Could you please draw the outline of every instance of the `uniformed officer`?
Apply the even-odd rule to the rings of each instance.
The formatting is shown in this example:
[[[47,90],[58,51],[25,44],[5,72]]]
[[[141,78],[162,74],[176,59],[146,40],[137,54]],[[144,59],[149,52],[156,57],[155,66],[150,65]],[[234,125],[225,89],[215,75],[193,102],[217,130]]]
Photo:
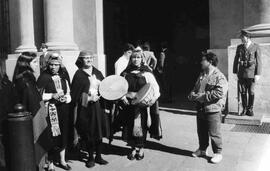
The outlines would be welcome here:
[[[233,66],[233,73],[237,74],[239,86],[239,90],[241,95],[243,110],[241,114],[242,116],[244,115],[253,116],[254,114],[253,110],[254,102],[254,96],[255,92],[254,91],[255,83],[259,80],[261,73],[261,56],[259,46],[251,41],[251,33],[245,30],[241,30],[241,34],[240,36],[242,43],[243,44],[238,45],[237,48]]]

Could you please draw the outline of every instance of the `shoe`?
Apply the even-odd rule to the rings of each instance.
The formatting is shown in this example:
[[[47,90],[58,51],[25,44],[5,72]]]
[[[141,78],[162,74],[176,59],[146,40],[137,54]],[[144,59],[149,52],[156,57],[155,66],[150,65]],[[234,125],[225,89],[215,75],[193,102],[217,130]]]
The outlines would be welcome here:
[[[95,164],[94,160],[88,160],[86,163],[86,167],[89,168],[91,168],[95,166]]]
[[[192,154],[193,157],[200,157],[207,156],[207,154],[208,156],[207,151],[204,151],[199,149],[194,152]]]
[[[138,154],[136,154],[136,159],[138,160],[142,160],[144,157],[144,152],[141,156],[138,152]]]
[[[215,153],[213,157],[211,158],[211,162],[215,164],[219,163],[219,161],[220,163],[223,157],[222,154]]]
[[[243,116],[247,114],[247,110],[248,109],[244,108],[240,115]]]
[[[246,115],[249,116],[254,116],[254,113],[252,109],[248,109]]]
[[[48,171],[55,171],[54,167],[53,169],[48,169]]]
[[[127,157],[128,159],[132,161],[133,160],[137,158],[134,156],[137,156],[132,154],[134,153],[130,153]]]
[[[95,158],[95,162],[101,165],[107,165],[109,163],[107,161],[100,157],[101,158]]]
[[[61,168],[65,170],[71,170],[71,168],[68,164],[64,165],[60,163],[59,166]]]

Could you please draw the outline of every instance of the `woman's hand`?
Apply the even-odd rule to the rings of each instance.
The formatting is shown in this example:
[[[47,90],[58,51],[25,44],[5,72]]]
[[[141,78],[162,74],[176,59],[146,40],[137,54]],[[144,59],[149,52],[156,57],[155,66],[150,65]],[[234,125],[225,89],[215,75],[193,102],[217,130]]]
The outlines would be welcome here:
[[[134,99],[137,93],[135,92],[128,92],[126,95],[127,98]]]
[[[123,96],[121,99],[125,105],[129,105],[130,104],[129,101],[128,101],[126,96]]]
[[[65,103],[67,101],[67,97],[65,96],[61,96],[59,99],[60,102]]]
[[[99,95],[92,95],[88,97],[88,101],[96,102],[97,101],[101,98],[100,97]]]
[[[58,93],[54,93],[52,96],[53,99],[58,100],[59,100],[60,96],[60,94]]]

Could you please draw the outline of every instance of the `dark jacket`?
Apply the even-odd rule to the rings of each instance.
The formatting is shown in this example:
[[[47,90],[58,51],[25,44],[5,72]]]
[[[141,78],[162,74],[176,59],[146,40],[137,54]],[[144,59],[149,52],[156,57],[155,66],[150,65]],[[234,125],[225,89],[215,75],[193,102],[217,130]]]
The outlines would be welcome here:
[[[86,72],[81,69],[78,69],[75,74],[72,81],[71,90],[72,103],[74,107],[74,124],[80,136],[86,141],[91,140],[99,140],[104,137],[108,137],[110,132],[109,128],[109,124],[107,115],[104,109],[106,105],[103,98],[95,102],[88,102],[86,107],[83,103],[85,98],[83,94],[88,94],[91,83],[88,78],[90,76]],[[102,81],[104,78],[101,72],[97,68],[93,67],[92,75],[95,75],[98,80]]]
[[[260,50],[258,45],[254,43],[252,43],[247,49],[244,44],[241,44],[237,46],[236,54],[235,57],[233,65],[233,73],[237,74],[239,78],[254,78],[255,75],[260,75],[262,70],[261,55]]]
[[[206,113],[211,113],[220,112],[224,109],[226,101],[228,88],[228,83],[225,76],[224,75],[218,68],[215,68],[211,75],[209,77],[207,81],[207,83],[205,87],[205,93],[203,97],[203,103],[197,102],[197,110],[201,112],[202,111]],[[198,93],[202,79],[203,75],[203,73],[201,73],[195,84],[195,85],[192,91],[196,93]]]

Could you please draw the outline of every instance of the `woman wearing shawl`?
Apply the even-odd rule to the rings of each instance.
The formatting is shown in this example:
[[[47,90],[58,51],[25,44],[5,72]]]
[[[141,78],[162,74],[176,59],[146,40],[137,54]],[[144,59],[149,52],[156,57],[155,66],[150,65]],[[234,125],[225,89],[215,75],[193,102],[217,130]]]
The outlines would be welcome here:
[[[146,139],[147,133],[147,120],[149,119],[147,113],[147,107],[142,107],[138,105],[133,105],[129,102],[134,98],[136,94],[145,84],[150,83],[154,87],[155,93],[154,93],[156,97],[159,97],[159,87],[151,70],[148,66],[144,64],[143,60],[143,56],[142,52],[134,52],[131,56],[129,64],[125,70],[120,74],[125,77],[128,82],[129,86],[128,90],[128,94],[122,98],[124,105],[120,115],[124,116],[124,128],[127,128],[127,138],[128,142],[131,146],[132,152],[128,155],[128,159],[133,160],[135,159],[140,160],[144,158],[144,154],[143,150]]]
[[[95,162],[102,165],[108,164],[108,162],[102,158],[101,154],[102,138],[109,136],[109,123],[105,113],[104,106],[104,100],[99,96],[98,88],[100,83],[104,78],[101,72],[93,66],[94,56],[92,52],[86,51],[81,51],[78,58],[76,62],[77,67],[80,68],[76,72],[73,78],[71,88],[73,105],[75,106],[74,111],[74,123],[75,129],[78,133],[82,141],[86,142],[87,150],[89,154],[88,160],[86,163],[86,167],[90,168],[95,166]],[[94,150],[96,151],[96,155],[94,160]],[[75,141],[76,144],[76,138]]]
[[[37,56],[35,52],[24,52],[18,57],[14,71],[13,77],[14,91],[16,97],[15,104],[19,103],[23,105],[26,111],[30,112],[33,116],[33,129],[34,135],[35,151],[35,155],[36,163],[39,168],[39,170],[43,169],[45,162],[45,156],[47,149],[48,140],[47,135],[42,133],[46,130],[46,123],[47,125],[46,119],[44,103],[42,102],[42,98],[37,87],[36,77],[35,79],[34,72],[38,69],[38,65],[39,65]]]
[[[52,142],[51,142],[53,147],[49,150],[48,155],[49,164],[48,169],[50,171],[54,171],[54,166],[53,162],[54,156],[60,150],[60,156],[59,167],[60,167],[66,170],[71,170],[71,167],[66,163],[65,156],[65,149],[67,145],[68,124],[69,110],[69,104],[71,100],[69,84],[69,78],[66,72],[64,72],[61,66],[62,64],[62,60],[61,56],[57,53],[51,53],[49,57],[46,70],[42,73],[38,79],[37,84],[42,93],[42,98],[45,102],[46,107],[48,112],[48,116],[50,131],[50,135]]]

